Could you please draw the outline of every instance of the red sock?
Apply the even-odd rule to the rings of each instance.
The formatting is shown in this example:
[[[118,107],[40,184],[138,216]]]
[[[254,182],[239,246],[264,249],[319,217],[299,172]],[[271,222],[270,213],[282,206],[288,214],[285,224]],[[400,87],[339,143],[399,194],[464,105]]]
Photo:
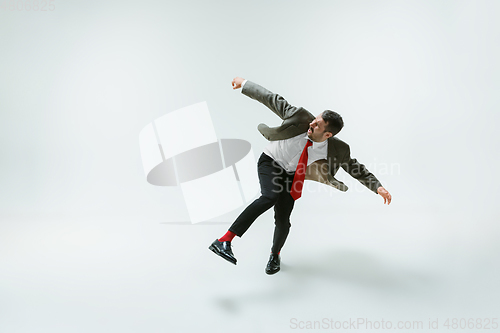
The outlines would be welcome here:
[[[236,234],[230,231],[227,231],[227,233],[219,239],[220,242],[229,241],[229,242],[233,240],[232,239],[236,236]]]

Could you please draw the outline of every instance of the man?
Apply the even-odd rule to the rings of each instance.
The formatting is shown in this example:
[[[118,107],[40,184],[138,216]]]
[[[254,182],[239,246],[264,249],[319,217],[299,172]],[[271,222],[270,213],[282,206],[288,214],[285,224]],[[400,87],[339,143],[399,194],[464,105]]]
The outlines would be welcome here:
[[[303,108],[290,105],[282,96],[275,94],[256,84],[236,76],[232,82],[233,89],[242,88],[242,93],[264,104],[283,120],[282,126],[271,128],[261,123],[257,128],[270,142],[260,157],[258,163],[258,172],[261,189],[261,196],[248,206],[233,223],[225,235],[213,242],[208,249],[235,265],[237,261],[231,249],[231,241],[236,235],[241,237],[255,220],[259,216],[273,206],[275,213],[275,227],[271,254],[265,270],[267,274],[276,274],[280,269],[280,251],[284,244],[290,229],[290,216],[295,202],[301,195],[304,179],[314,180],[331,186],[343,191],[347,191],[347,186],[333,177],[340,167],[368,188],[384,198],[384,203],[390,204],[392,197],[371,172],[350,156],[349,145],[335,137],[344,125],[341,115],[328,109],[316,117]]]

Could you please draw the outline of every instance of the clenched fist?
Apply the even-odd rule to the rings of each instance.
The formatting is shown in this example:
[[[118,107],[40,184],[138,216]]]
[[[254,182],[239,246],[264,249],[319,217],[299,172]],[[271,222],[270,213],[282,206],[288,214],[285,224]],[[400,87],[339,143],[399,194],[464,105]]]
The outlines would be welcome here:
[[[240,77],[236,77],[232,80],[232,85],[234,90],[235,89],[241,88],[241,85],[245,79],[244,79]]]

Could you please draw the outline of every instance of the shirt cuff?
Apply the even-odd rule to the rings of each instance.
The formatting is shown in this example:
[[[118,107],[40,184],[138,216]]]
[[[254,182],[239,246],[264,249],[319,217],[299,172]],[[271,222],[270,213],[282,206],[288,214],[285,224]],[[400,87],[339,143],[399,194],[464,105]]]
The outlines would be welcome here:
[[[242,83],[241,86],[241,91],[242,91],[245,84],[248,80],[245,79]]]

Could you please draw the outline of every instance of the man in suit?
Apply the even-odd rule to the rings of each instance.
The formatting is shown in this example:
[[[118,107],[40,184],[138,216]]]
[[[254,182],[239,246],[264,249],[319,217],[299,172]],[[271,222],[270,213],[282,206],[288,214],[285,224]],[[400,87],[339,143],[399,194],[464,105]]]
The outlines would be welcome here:
[[[238,217],[224,236],[214,241],[208,249],[235,265],[237,261],[231,249],[231,241],[236,236],[242,236],[258,216],[274,206],[275,216],[275,227],[270,257],[265,270],[267,274],[274,274],[280,270],[280,251],[284,244],[290,229],[290,216],[295,202],[301,195],[304,180],[307,179],[323,183],[343,191],[347,191],[347,186],[333,177],[340,167],[372,191],[384,197],[384,203],[390,204],[392,198],[390,194],[381,184],[374,175],[355,159],[351,158],[349,145],[335,137],[344,125],[342,118],[338,113],[327,110],[315,117],[304,108],[291,105],[281,96],[271,92],[257,84],[236,76],[232,82],[233,89],[242,88],[242,93],[264,104],[283,120],[281,127],[271,128],[264,124],[259,124],[258,129],[270,142],[258,160],[258,172],[261,189],[261,196],[249,205]]]

